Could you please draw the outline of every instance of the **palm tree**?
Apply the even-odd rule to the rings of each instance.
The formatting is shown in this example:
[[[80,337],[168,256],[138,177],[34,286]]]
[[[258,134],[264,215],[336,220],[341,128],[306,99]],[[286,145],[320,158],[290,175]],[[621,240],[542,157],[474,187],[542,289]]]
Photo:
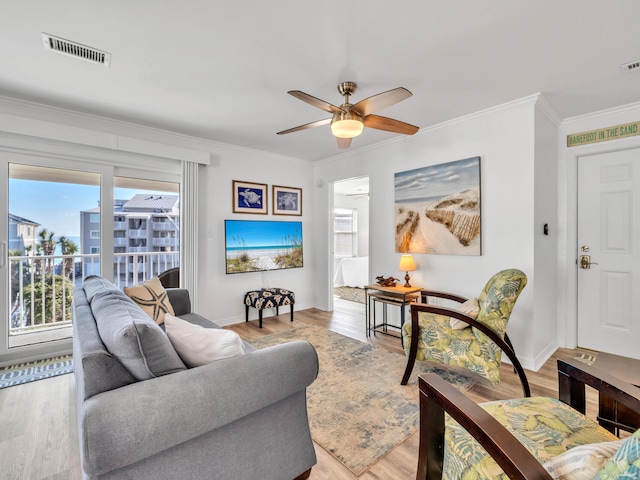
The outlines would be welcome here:
[[[72,278],[74,271],[74,259],[72,256],[76,254],[79,250],[79,248],[77,244],[71,240],[64,236],[61,236],[58,241],[61,247],[62,255],[70,257],[68,258],[64,258],[63,263],[63,272],[67,277]]]
[[[38,235],[40,238],[40,244],[41,250],[44,256],[49,257],[53,256],[56,247],[56,243],[54,240],[55,233],[52,231],[48,232],[46,228],[44,228],[39,231]],[[45,273],[49,273],[52,271],[53,263],[53,258],[47,258],[44,263],[45,267]]]

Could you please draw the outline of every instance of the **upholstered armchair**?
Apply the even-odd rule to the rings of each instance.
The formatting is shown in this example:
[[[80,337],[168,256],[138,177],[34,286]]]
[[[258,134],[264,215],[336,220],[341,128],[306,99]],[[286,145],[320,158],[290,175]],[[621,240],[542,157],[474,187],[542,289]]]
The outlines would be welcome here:
[[[503,400],[477,404],[434,373],[419,376],[420,406],[420,434],[417,479],[424,480],[455,479],[453,478],[542,480],[553,479],[589,479],[640,478],[640,430],[625,438],[620,439],[585,415],[586,400],[585,386],[593,387],[605,397],[625,406],[640,416],[640,388],[628,384],[577,360],[558,360],[559,398],[537,397]]]
[[[526,274],[516,269],[507,269],[497,273],[489,280],[477,299],[477,306],[474,299],[469,299],[450,293],[424,290],[422,294],[422,303],[411,304],[411,322],[406,322],[402,329],[403,344],[408,361],[401,383],[406,386],[416,360],[430,361],[464,368],[487,379],[494,384],[499,384],[502,352],[506,354],[519,376],[525,396],[530,396],[530,390],[524,370],[517,358],[511,342],[506,333],[507,324],[516,301],[527,282]],[[437,305],[428,304],[429,297],[437,297],[461,303],[461,308],[453,308]]]

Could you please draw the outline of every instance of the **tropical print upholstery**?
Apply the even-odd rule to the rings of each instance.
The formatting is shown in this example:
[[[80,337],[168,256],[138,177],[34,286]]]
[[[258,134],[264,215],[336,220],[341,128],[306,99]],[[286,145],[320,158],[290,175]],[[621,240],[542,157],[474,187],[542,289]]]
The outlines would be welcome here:
[[[617,437],[569,406],[555,399],[543,397],[532,397],[528,398],[489,402],[479,405],[512,433],[518,441],[542,463],[577,446],[600,442],[617,441]],[[456,422],[447,416],[446,421],[444,462],[442,479],[505,480],[509,478],[488,454],[481,445]],[[601,477],[607,480],[612,477]]]
[[[419,341],[416,359],[432,361],[464,368],[483,376],[494,384],[498,384],[500,380],[501,349],[484,334],[475,328],[456,330],[450,327],[450,317],[424,312],[419,312]],[[478,298],[479,312],[476,320],[492,328],[502,339],[505,335],[507,323],[516,300],[527,282],[526,276],[521,270],[509,269],[500,272],[493,276],[486,285]],[[412,329],[411,322],[406,322],[402,328],[404,350],[408,356],[411,343]]]
[[[620,448],[611,458],[596,478],[598,480],[631,479],[636,479],[640,478],[640,430],[637,430],[632,436],[628,437]]]

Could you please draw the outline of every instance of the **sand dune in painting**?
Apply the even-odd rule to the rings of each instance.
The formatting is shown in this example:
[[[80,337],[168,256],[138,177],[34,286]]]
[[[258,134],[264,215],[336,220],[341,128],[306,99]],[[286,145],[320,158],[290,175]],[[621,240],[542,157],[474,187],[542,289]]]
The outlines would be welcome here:
[[[429,203],[408,203],[396,204],[396,248],[397,252],[418,253],[443,253],[461,255],[478,255],[480,247],[480,222],[479,189],[475,188],[438,199]]]

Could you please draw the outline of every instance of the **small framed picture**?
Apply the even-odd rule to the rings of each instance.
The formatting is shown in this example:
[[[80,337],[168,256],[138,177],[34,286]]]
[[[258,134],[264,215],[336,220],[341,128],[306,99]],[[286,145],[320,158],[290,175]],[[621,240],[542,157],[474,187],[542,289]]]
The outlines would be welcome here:
[[[254,183],[233,180],[233,192],[232,196],[233,208],[233,213],[267,214],[268,204],[267,192],[268,188],[266,184]]]
[[[302,189],[297,188],[273,185],[272,200],[273,204],[273,208],[272,210],[274,215],[287,215],[302,216]]]

